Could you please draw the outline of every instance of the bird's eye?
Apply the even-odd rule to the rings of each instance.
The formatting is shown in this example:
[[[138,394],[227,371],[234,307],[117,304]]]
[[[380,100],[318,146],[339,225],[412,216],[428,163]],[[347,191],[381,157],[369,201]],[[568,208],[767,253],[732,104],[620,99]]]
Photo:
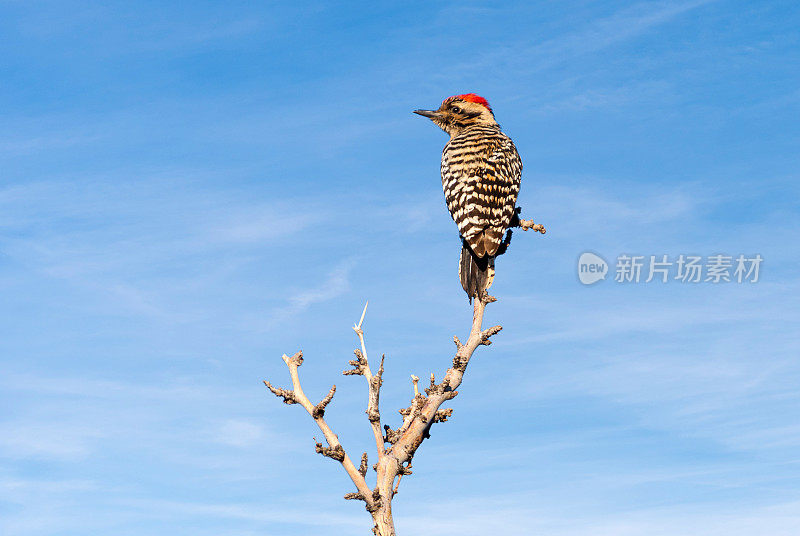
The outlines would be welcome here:
[[[454,106],[451,108],[452,112],[456,113],[460,113],[461,111],[460,107],[456,106]]]

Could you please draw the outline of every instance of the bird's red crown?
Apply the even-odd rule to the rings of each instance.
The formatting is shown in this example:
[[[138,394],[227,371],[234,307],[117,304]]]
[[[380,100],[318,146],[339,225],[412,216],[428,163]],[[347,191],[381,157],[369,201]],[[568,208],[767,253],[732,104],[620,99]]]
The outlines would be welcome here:
[[[447,98],[444,102],[455,100],[461,100],[476,103],[481,105],[488,109],[491,113],[492,111],[491,107],[486,99],[474,93],[469,93],[467,94],[457,95]]]

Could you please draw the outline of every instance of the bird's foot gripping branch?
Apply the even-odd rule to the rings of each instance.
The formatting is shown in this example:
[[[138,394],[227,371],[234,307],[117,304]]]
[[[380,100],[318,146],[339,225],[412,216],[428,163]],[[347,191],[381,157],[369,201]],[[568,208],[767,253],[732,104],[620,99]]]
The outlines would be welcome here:
[[[429,431],[433,424],[446,421],[452,414],[452,408],[439,409],[443,403],[456,397],[465,372],[473,353],[479,346],[491,344],[490,338],[501,330],[501,325],[482,329],[485,306],[497,300],[484,291],[474,302],[472,325],[466,342],[462,343],[457,336],[453,338],[457,349],[451,365],[440,382],[436,383],[434,374],[430,373],[430,384],[420,393],[418,377],[412,375],[413,397],[409,406],[399,410],[404,419],[397,429],[382,424],[379,406],[379,399],[385,356],[381,356],[379,368],[373,373],[368,356],[362,327],[366,311],[366,305],[358,323],[353,328],[358,338],[360,348],[355,350],[355,359],[348,361],[352,368],[344,371],[343,375],[360,375],[365,378],[368,388],[367,418],[375,439],[378,462],[372,466],[377,475],[373,488],[367,483],[368,457],[366,452],[362,454],[359,467],[355,466],[348,454],[324,419],[325,409],[332,399],[336,389],[335,384],[318,404],[313,404],[302,389],[298,370],[303,361],[302,351],[290,356],[283,355],[283,359],[289,369],[292,385],[291,389],[278,388],[265,381],[266,387],[286,404],[300,404],[313,419],[322,432],[327,446],[315,440],[316,452],[339,462],[355,485],[356,491],[345,494],[344,499],[363,501],[374,522],[373,533],[378,536],[396,536],[390,503],[397,493],[402,476],[411,474],[413,456],[423,441],[430,436]]]

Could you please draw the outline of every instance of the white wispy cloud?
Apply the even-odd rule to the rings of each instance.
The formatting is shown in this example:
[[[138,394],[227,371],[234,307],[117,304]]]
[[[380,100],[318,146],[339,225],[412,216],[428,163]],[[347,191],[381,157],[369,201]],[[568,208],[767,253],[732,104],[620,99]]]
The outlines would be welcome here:
[[[701,505],[648,507],[633,511],[617,510],[610,511],[576,510],[567,505],[557,505],[547,501],[546,492],[499,496],[489,499],[482,497],[453,502],[437,502],[436,508],[424,506],[397,519],[398,530],[417,531],[428,530],[477,536],[496,531],[498,518],[502,519],[503,531],[508,534],[529,535],[579,536],[588,533],[606,536],[639,536],[643,534],[652,534],[660,536],[673,536],[677,534],[693,534],[707,536],[750,536],[764,532],[784,536],[793,535],[800,517],[800,502],[786,502],[764,505],[744,505],[738,508],[720,509]],[[453,515],[441,515],[446,511]]]
[[[290,306],[282,311],[286,314],[293,315],[301,312],[307,309],[311,305],[329,300],[339,296],[350,289],[349,275],[355,264],[354,259],[343,263],[329,272],[326,279],[323,283],[316,287],[298,292],[289,298]]]
[[[37,182],[0,189],[0,251],[10,259],[45,277],[64,280],[104,297],[104,304],[126,309],[132,314],[179,321],[195,318],[199,313],[186,308],[175,299],[175,293],[195,291],[226,277],[255,258],[266,254],[289,236],[324,220],[325,211],[312,211],[313,215],[300,214],[278,204],[240,198],[233,192],[196,191],[187,189],[189,181],[158,177],[137,182],[115,184],[98,180],[77,184],[66,181]],[[76,221],[81,224],[65,228],[63,223]],[[299,305],[314,297],[298,297]],[[279,268],[267,264],[266,269],[274,273]],[[153,278],[153,266],[160,267],[159,274]]]
[[[212,392],[206,387],[173,377],[169,383],[151,383],[113,380],[109,379],[68,376],[51,376],[40,374],[21,373],[4,370],[0,378],[0,385],[6,393],[31,394],[37,398],[52,397],[79,397],[89,399],[142,399],[159,401],[178,400],[189,400],[208,397]]]
[[[226,420],[215,430],[214,435],[218,442],[236,447],[247,447],[264,442],[266,437],[266,432],[263,426],[244,420]]]
[[[549,226],[547,237],[517,234],[511,253],[498,265],[496,315],[506,329],[472,368],[453,420],[422,447],[394,505],[399,532],[568,536],[607,535],[795,536],[799,522],[796,450],[800,446],[795,281],[796,206],[790,205],[796,181],[790,169],[779,186],[769,173],[781,174],[780,142],[765,150],[766,126],[797,100],[776,47],[744,57],[742,48],[793,37],[773,24],[764,6],[736,12],[723,2],[691,1],[602,4],[433,4],[400,10],[390,21],[326,5],[262,9],[246,6],[143,10],[48,3],[13,21],[9,98],[15,103],[0,129],[0,279],[5,311],[0,382],[0,458],[1,533],[14,535],[92,534],[226,536],[369,533],[364,507],[340,499],[352,486],[338,468],[319,461],[310,443],[315,425],[277,403],[259,383],[262,374],[285,386],[285,368],[277,357],[301,330],[340,357],[349,351],[323,318],[357,286],[368,295],[415,292],[429,304],[458,290],[450,260],[445,260],[449,288],[434,277],[399,282],[409,259],[435,273],[440,243],[459,247],[441,200],[436,171],[438,152],[409,113],[422,96],[473,89],[510,104],[497,106],[499,120],[517,121],[513,134],[525,157],[524,213]],[[641,253],[769,252],[760,285],[670,293],[580,288],[571,271],[582,247],[608,256],[633,249]],[[430,370],[430,355],[451,355],[450,328],[470,313],[459,294],[457,308],[428,309],[400,299],[375,326],[373,343],[393,346],[385,402],[408,397],[408,384],[389,381],[394,369]],[[694,174],[691,161],[673,177],[653,165],[636,178],[621,170],[699,136],[720,142],[719,161]],[[558,113],[571,116],[557,128],[600,137],[611,128],[621,144],[645,151],[622,162],[547,135],[545,120]],[[357,399],[341,388],[332,418],[348,449],[370,445],[368,432],[354,440],[348,416],[363,411],[362,391]],[[312,373],[315,365],[340,372],[338,361],[320,359],[306,369],[309,392],[325,393],[330,376]],[[717,66],[738,67],[756,61],[769,92],[750,83],[744,69],[726,77]],[[598,111],[621,113],[623,123],[655,118],[632,133],[613,127],[611,118],[584,120]],[[715,129],[697,109],[705,105],[733,111]],[[505,412],[484,404],[499,391],[508,399]],[[734,168],[753,175],[735,184],[722,176]],[[671,134],[654,116],[670,104]],[[370,32],[381,37],[378,47],[362,46]],[[430,149],[424,165],[406,157]],[[775,128],[774,135],[791,141],[793,132]],[[772,187],[780,202],[759,197]]]
[[[96,439],[104,435],[100,430],[89,426],[82,426],[75,422],[53,421],[38,419],[32,422],[27,422],[20,420],[0,424],[0,452],[5,457],[16,459],[80,460],[87,457],[92,451]]]
[[[640,3],[620,9],[609,16],[588,20],[582,23],[578,22],[579,29],[539,42],[533,42],[529,39],[523,42],[499,45],[489,50],[472,55],[467,63],[458,63],[454,71],[464,70],[496,68],[501,65],[500,71],[531,74],[574,59],[587,54],[599,52],[613,45],[635,38],[660,25],[666,24],[684,13],[710,3],[716,0],[695,0],[686,2],[654,2]]]
[[[266,317],[265,321],[257,320],[256,323],[270,329],[283,324],[288,321],[295,318],[316,304],[327,302],[341,296],[350,290],[350,275],[355,265],[355,259],[350,259],[343,262],[328,272],[323,281],[317,285],[304,289],[297,289],[289,292],[287,297],[283,298],[283,303],[278,303]]]

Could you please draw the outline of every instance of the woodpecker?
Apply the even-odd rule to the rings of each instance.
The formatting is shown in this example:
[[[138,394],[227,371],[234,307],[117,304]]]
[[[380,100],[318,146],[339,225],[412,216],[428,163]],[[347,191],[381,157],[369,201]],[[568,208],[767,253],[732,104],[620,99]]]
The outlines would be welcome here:
[[[438,110],[414,110],[416,114],[429,118],[451,137],[442,152],[441,175],[445,200],[451,216],[458,227],[462,240],[459,274],[462,286],[470,300],[480,295],[492,285],[494,274],[494,260],[503,241],[504,234],[516,213],[516,203],[521,181],[522,162],[512,140],[503,133],[487,100],[473,93],[451,96],[444,100]]]

